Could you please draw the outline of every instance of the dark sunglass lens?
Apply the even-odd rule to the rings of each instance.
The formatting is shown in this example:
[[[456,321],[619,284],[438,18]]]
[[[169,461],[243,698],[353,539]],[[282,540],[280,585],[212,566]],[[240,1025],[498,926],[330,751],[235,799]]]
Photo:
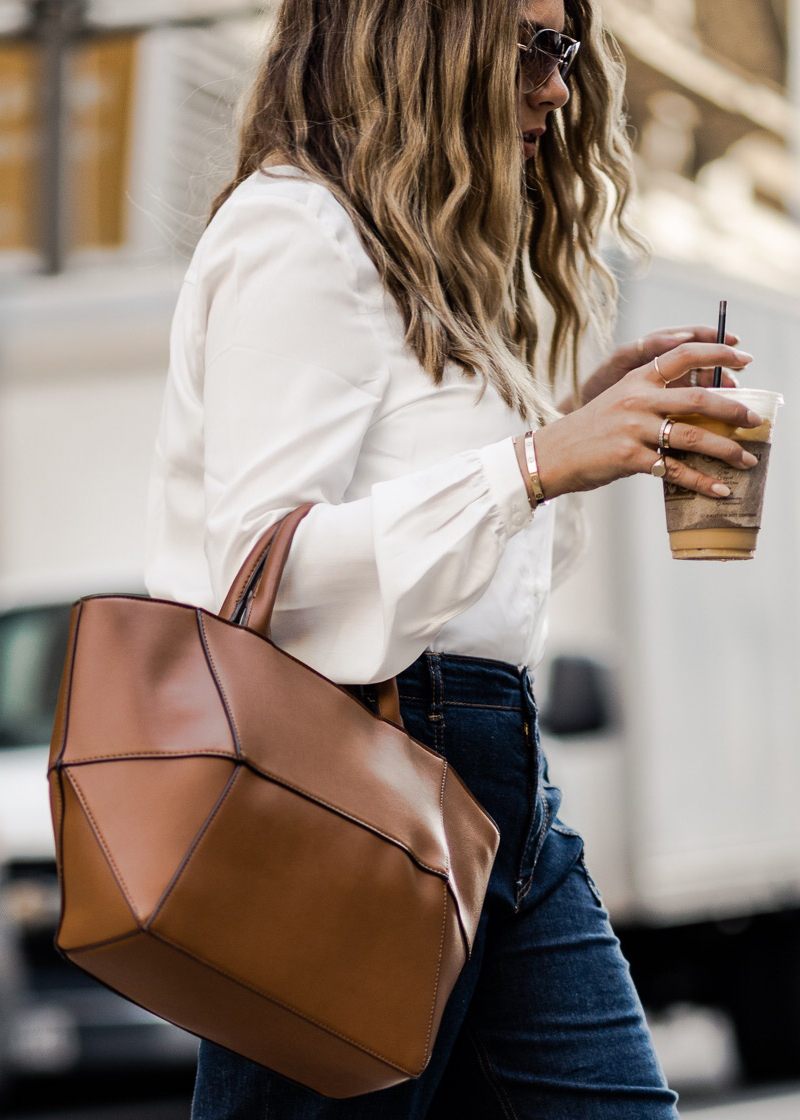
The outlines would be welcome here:
[[[551,29],[543,29],[537,33],[527,49],[521,55],[521,76],[525,92],[529,92],[543,86],[558,67],[562,80],[566,80],[573,68],[579,44],[558,32]]]
[[[563,54],[563,42],[561,34],[550,29],[545,29],[538,33],[534,40],[537,49],[549,55],[558,58]]]

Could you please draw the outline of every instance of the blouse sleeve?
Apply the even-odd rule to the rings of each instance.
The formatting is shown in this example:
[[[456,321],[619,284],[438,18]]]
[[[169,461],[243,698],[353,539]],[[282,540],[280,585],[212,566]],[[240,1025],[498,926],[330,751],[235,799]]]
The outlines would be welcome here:
[[[310,206],[275,192],[239,206],[225,237],[231,260],[211,262],[204,384],[205,549],[217,610],[251,547],[268,526],[303,502],[317,503],[298,529],[276,604],[272,633],[276,644],[339,683],[366,683],[392,677],[416,659],[445,622],[478,600],[490,583],[509,537],[529,522],[529,505],[510,439],[452,456],[427,469],[373,485],[368,498],[344,499],[366,434],[380,406],[389,376],[370,310],[360,296],[357,266],[329,224]]]

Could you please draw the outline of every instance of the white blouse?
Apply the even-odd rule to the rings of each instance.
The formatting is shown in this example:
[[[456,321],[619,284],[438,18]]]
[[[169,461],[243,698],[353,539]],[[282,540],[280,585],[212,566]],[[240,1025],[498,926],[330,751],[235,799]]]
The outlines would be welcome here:
[[[247,553],[267,527],[301,503],[317,503],[297,531],[277,600],[272,635],[277,645],[340,684],[367,683],[394,676],[428,649],[534,666],[543,653],[558,498],[532,516],[510,437],[527,428],[490,385],[479,402],[479,383],[448,362],[444,384],[437,388],[405,343],[401,314],[364,249],[347,212],[324,185],[284,166],[277,180],[256,173],[236,189],[203,234],[189,268],[174,316],[170,364],[149,492],[145,579],[149,594],[218,611]],[[559,552],[564,568],[575,545],[569,538]]]

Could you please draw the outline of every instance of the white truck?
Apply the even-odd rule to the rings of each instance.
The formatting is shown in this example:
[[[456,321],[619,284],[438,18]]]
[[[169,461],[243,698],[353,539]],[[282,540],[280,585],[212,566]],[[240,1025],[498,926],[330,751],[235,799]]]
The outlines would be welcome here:
[[[564,788],[562,817],[585,835],[587,859],[620,935],[645,1003],[654,1008],[680,1000],[722,1008],[732,1016],[744,1070],[753,1078],[800,1074],[800,597],[797,573],[800,556],[800,493],[797,460],[800,432],[794,356],[800,331],[800,301],[713,274],[660,261],[646,279],[623,284],[619,338],[634,338],[658,326],[715,321],[719,298],[728,298],[728,325],[757,358],[742,376],[748,385],[782,392],[786,403],[779,413],[756,559],[742,563],[696,563],[671,559],[660,483],[642,475],[586,496],[592,541],[579,571],[553,596],[548,657],[537,682],[552,780]]]

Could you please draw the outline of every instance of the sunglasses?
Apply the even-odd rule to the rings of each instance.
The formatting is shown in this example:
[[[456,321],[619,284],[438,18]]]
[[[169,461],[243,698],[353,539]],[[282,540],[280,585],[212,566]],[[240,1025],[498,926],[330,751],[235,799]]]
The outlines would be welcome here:
[[[574,65],[581,42],[552,29],[540,29],[527,46],[521,43],[517,44],[520,50],[519,71],[519,80],[521,92],[527,94],[543,87],[557,68],[563,81],[566,81]]]

